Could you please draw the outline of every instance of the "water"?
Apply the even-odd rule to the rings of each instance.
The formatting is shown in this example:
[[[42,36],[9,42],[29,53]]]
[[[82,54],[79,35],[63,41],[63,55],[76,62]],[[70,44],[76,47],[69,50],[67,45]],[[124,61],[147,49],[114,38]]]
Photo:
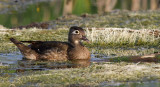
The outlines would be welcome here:
[[[125,57],[130,56],[138,56],[142,55],[141,56],[149,54],[152,54],[156,52],[159,52],[160,50],[155,48],[132,48],[128,49],[124,48],[115,48],[117,49],[109,48],[95,48],[97,47],[93,48],[90,49],[91,53],[91,60],[89,61],[94,62],[98,62],[109,61],[109,59],[118,57],[127,56]],[[15,64],[19,63],[17,61],[21,62],[22,64],[24,61],[21,61],[23,57],[19,51],[14,51],[16,52],[8,53],[0,53],[0,57],[1,65],[6,65]],[[25,63],[28,64],[33,64],[38,62],[33,61],[29,61]],[[88,64],[87,63],[86,61],[78,61],[80,62],[84,62],[84,64]],[[73,62],[77,62],[77,63],[79,62],[75,61]],[[53,63],[55,62],[50,62]],[[24,60],[26,61],[28,60]]]
[[[97,4],[96,0],[77,0],[73,3],[74,5],[73,9],[71,11],[67,9],[64,8],[66,0],[8,0],[10,1],[4,0],[7,2],[0,1],[0,24],[4,26],[9,28],[17,26],[25,25],[29,24],[33,22],[44,22],[54,20],[58,17],[68,14],[81,15],[85,13],[94,14],[98,13],[100,14],[105,12],[104,8],[102,9],[98,9],[100,8]],[[128,49],[123,49],[119,48],[117,49],[103,48],[105,49],[99,48],[94,48],[96,49],[91,49],[91,61],[80,61],[64,62],[57,62],[31,61],[27,60],[23,61],[21,53],[19,51],[17,52],[9,53],[3,54],[5,53],[0,53],[0,66],[16,65],[19,66],[13,69],[17,71],[16,72],[12,74],[15,74],[18,72],[24,72],[30,70],[45,70],[61,68],[61,69],[66,68],[70,68],[85,67],[90,65],[90,63],[95,62],[106,62],[109,60],[107,59],[123,56],[135,56],[140,55],[151,54],[155,52],[159,52],[160,50],[158,49],[152,48]],[[149,87],[151,86],[158,87],[160,86],[159,81],[149,81],[145,82],[124,82],[126,83],[120,82],[116,82],[110,83],[104,82],[100,83],[100,86],[104,86],[131,87]],[[123,1],[128,4],[126,5],[123,4],[124,7],[121,6],[122,3],[119,3],[123,0],[117,0],[119,1],[117,3],[114,7],[114,9],[126,9],[131,10],[131,0],[124,0]],[[15,78],[13,77],[11,76],[11,78]]]
[[[105,82],[100,83],[100,85],[98,86],[103,87],[159,87],[160,85],[159,81],[144,81],[142,82],[113,82],[109,83]]]
[[[150,54],[159,51],[159,50],[154,48],[150,48],[132,49],[128,49],[116,48],[118,49],[104,48],[99,49],[97,48],[92,48],[91,51],[91,60],[89,61],[78,61],[64,62],[60,62],[42,61],[38,61],[26,60],[22,60],[22,56],[20,52],[18,51],[10,53],[5,53],[7,54],[1,53],[0,56],[1,66],[7,65],[16,66],[9,70],[7,70],[11,72],[9,73],[0,73],[0,75],[5,76],[5,75],[9,75],[10,77],[10,81],[14,80],[16,76],[18,76],[22,74],[20,73],[24,74],[24,72],[31,71],[52,70],[55,69],[75,68],[91,66],[89,65],[93,63],[91,62],[107,62],[108,59],[116,57],[125,56],[141,55]],[[144,81],[138,82],[131,82],[133,81],[125,82],[114,82],[116,81],[110,82],[103,82],[99,83],[99,86],[102,87],[138,87],[149,87],[151,86],[158,87],[160,86],[159,81],[146,81],[144,78]],[[4,72],[6,72],[5,69]]]
[[[31,0],[27,1],[29,0],[24,1],[18,0],[18,2],[10,1],[5,3],[4,7],[6,6],[10,6],[8,7],[10,8],[0,8],[0,24],[4,26],[9,28],[19,26],[26,25],[35,22],[44,22],[56,19],[58,17],[63,16],[61,15],[65,14],[63,6],[64,4],[64,0]],[[80,15],[84,13],[96,13],[96,11],[91,7],[94,7],[90,0],[89,1],[87,0],[88,3],[85,4],[84,8],[78,7],[76,8],[75,6],[75,11],[73,8],[73,14]],[[84,0],[81,2],[85,2]],[[78,12],[76,11],[79,10]],[[2,3],[1,1],[0,3]],[[87,11],[86,9],[87,7]],[[90,9],[91,8],[93,9]]]
[[[18,60],[21,60],[22,58],[22,54],[21,56],[20,52],[14,52],[12,53],[0,53],[0,61],[2,65],[16,64]]]
[[[110,12],[117,9],[120,10],[134,10],[132,11],[140,10],[144,10],[149,9],[154,10],[158,8],[149,8],[149,7],[153,7],[149,5],[151,4],[150,0],[144,3],[134,3],[130,0],[114,0],[108,5],[106,5],[105,0],[74,0],[76,1],[70,0],[3,0],[5,1],[0,1],[0,24],[8,28],[10,28],[18,26],[26,25],[30,24],[34,22],[44,22],[53,20],[63,15],[72,14],[77,15],[81,15],[85,13],[94,14],[102,14],[106,12]],[[135,8],[134,4],[142,4],[142,6],[136,7]],[[158,5],[153,3],[153,6]]]

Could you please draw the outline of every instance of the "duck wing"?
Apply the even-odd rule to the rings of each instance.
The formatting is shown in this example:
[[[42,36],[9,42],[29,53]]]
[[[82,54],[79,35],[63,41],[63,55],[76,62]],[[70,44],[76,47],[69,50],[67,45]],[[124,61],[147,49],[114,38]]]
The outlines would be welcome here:
[[[46,51],[52,49],[57,49],[57,51],[62,51],[66,52],[68,48],[69,44],[70,43],[65,42],[55,41],[20,41],[26,43],[32,43],[28,46],[32,47],[30,48],[36,51],[36,52],[42,54]]]
[[[41,43],[46,41],[22,41],[20,42],[29,43],[33,43],[31,44],[37,43]]]

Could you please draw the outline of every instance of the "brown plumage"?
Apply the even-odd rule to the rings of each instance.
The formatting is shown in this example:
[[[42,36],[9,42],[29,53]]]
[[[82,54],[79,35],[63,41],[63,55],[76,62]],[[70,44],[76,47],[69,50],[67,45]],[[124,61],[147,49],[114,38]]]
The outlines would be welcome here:
[[[52,41],[21,41],[21,42],[16,40],[17,39],[11,38],[10,39],[18,48],[26,59],[39,60],[47,60],[62,61],[78,59],[84,59],[82,60],[90,59],[90,53],[88,49],[81,43],[81,40],[87,41],[89,40],[85,37],[85,33],[84,31],[81,27],[73,26],[72,28],[71,26],[68,36],[68,42]],[[31,43],[30,46],[27,46],[22,43],[23,42],[27,43]]]

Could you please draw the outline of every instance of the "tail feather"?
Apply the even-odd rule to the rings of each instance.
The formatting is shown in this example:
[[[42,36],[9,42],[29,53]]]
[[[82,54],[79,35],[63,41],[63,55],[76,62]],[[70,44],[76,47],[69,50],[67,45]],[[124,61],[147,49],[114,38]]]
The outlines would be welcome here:
[[[22,43],[13,38],[10,38],[10,41],[14,43],[15,45],[20,44]]]
[[[10,41],[14,43],[18,48],[26,59],[29,59],[36,60],[38,56],[38,53],[33,50],[29,47],[25,45],[19,41],[13,38],[10,38]]]

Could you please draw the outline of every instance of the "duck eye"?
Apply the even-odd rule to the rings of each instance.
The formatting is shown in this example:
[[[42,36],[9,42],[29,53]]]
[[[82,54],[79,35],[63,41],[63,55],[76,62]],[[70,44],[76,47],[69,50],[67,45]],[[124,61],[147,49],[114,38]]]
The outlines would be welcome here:
[[[79,32],[80,31],[76,30],[71,33],[73,34],[79,34]]]

